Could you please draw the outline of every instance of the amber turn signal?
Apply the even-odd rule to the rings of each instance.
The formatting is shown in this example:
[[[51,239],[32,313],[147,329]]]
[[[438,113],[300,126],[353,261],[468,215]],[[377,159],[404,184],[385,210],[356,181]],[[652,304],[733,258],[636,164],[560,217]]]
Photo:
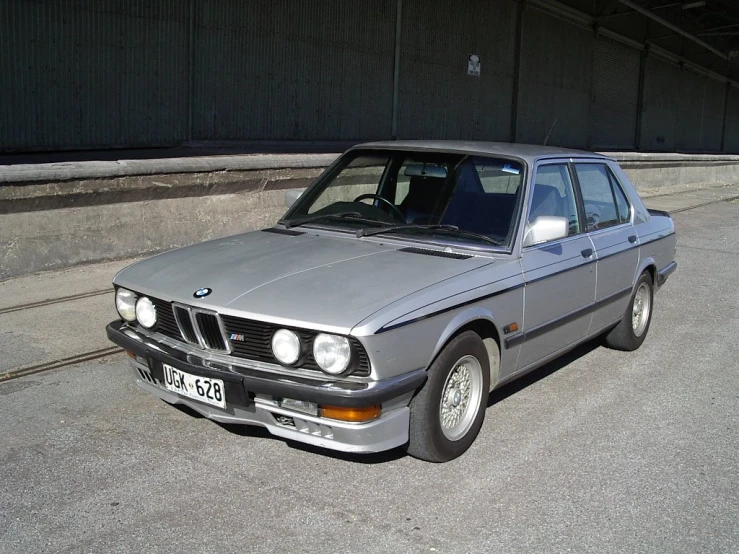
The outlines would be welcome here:
[[[136,354],[134,352],[130,351],[126,351],[126,354],[131,358],[135,360],[136,358]]]
[[[364,422],[376,419],[381,416],[381,405],[375,405],[371,406],[355,408],[350,407],[328,406],[320,406],[320,415],[322,417],[349,422]]]

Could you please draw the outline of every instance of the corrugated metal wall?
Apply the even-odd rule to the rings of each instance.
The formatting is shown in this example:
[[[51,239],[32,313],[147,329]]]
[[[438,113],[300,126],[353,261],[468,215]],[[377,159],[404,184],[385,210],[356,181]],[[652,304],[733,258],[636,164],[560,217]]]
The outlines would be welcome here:
[[[729,90],[729,95],[727,109],[726,127],[724,137],[724,152],[739,153],[739,89],[732,86]]]
[[[726,84],[706,77],[705,80],[705,98],[703,114],[703,121],[701,139],[701,143],[698,149],[702,151],[706,151],[717,152],[721,151],[721,139],[724,115],[724,111],[726,88]]]
[[[705,78],[691,71],[683,69],[681,73],[681,79],[679,92],[678,113],[676,128],[676,135],[675,148],[682,150],[698,150],[701,146],[704,120],[703,115],[705,104],[705,92],[706,82]]]
[[[185,130],[181,115],[187,111],[187,55],[176,46],[187,42],[188,18],[187,3],[171,0],[121,2],[116,0],[1,0],[0,5],[0,76],[0,149],[57,149],[87,147],[110,147],[171,144],[180,140]]]
[[[455,0],[403,0],[398,134],[400,138],[494,140],[509,140],[513,83],[515,24],[515,2],[508,0],[489,1],[481,0],[465,2],[463,6]],[[468,75],[468,59],[469,55],[478,55],[481,61],[480,77]]]
[[[681,92],[681,71],[679,67],[654,56],[647,56],[642,105],[641,133],[640,150],[671,151],[676,148],[677,123]]]
[[[30,150],[178,145],[187,140],[361,140],[390,138],[392,131],[395,37],[398,0],[341,1],[331,0],[0,0],[0,150]],[[398,137],[509,140],[512,123],[518,2],[513,0],[403,0],[399,76]],[[523,12],[515,137],[517,141],[581,147],[624,148],[633,147],[637,100],[639,55],[627,47],[593,35],[592,31],[542,12],[531,3]],[[639,147],[648,150],[718,150],[721,145],[725,85],[649,55],[646,59]],[[739,101],[732,89],[724,148],[739,150]],[[482,62],[480,77],[467,75],[467,56],[477,54]]]
[[[339,0],[305,2],[265,0],[198,0],[195,17],[196,51],[195,56],[194,139],[348,139],[386,138],[390,136],[396,4],[394,0],[377,0],[370,2],[346,2]]]
[[[518,112],[517,141],[529,143],[541,143],[548,139],[547,144],[586,148],[588,141],[589,118],[594,39],[592,32],[533,9],[528,9],[524,14],[524,18]]]
[[[640,52],[627,46],[606,38],[599,37],[595,42],[590,117],[590,147],[597,149],[631,149],[635,147],[639,89],[640,61]]]

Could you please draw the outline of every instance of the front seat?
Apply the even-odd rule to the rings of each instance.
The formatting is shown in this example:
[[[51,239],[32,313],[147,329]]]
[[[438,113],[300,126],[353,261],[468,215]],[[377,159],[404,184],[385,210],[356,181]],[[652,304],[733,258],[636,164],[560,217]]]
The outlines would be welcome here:
[[[408,193],[399,206],[405,215],[407,223],[429,223],[431,217],[434,213],[437,203],[441,198],[442,191],[444,186],[445,180],[440,178],[417,176],[410,177]]]

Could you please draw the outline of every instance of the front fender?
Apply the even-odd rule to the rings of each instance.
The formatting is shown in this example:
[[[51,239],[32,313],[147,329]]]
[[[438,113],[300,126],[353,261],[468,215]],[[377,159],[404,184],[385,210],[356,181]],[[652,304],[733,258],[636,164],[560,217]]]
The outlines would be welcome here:
[[[456,314],[452,319],[448,321],[444,329],[438,338],[430,358],[427,365],[431,364],[452,336],[453,336],[462,328],[468,324],[475,321],[484,320],[490,322],[495,326],[500,337],[503,331],[496,325],[493,315],[488,309],[478,306],[473,306],[468,309]]]

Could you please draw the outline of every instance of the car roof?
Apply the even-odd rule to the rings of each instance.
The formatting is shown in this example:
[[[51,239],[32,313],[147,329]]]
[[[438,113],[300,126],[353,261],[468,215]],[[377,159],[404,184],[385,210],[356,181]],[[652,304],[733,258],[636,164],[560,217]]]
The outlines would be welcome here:
[[[549,158],[568,158],[575,157],[580,158],[585,157],[601,159],[610,159],[600,154],[574,149],[527,144],[475,141],[429,140],[401,140],[399,141],[386,141],[358,144],[352,149],[374,149],[407,150],[464,153],[464,154],[497,155],[519,158],[531,163],[537,160]]]

